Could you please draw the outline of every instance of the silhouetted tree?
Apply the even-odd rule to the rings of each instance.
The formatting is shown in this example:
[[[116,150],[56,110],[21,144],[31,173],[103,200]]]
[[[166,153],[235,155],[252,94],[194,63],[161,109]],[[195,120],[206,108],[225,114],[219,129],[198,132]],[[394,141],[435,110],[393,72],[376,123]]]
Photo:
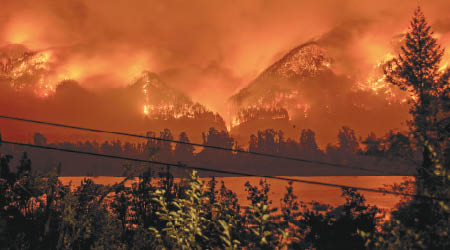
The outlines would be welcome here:
[[[250,134],[249,145],[248,143],[249,147],[249,151],[254,152],[258,152],[259,148],[258,147],[258,142],[257,138],[253,133],[251,136]]]
[[[315,132],[309,129],[303,129],[300,138],[300,150],[301,150],[303,154],[313,156],[317,153],[318,149],[317,142],[316,144]]]
[[[41,146],[46,144],[47,143],[47,139],[40,133],[35,133],[34,136],[34,144],[37,145]]]
[[[385,156],[392,159],[393,158],[405,158],[411,160],[412,160],[416,159],[415,155],[415,151],[413,148],[409,137],[403,133],[390,131],[385,137],[384,139],[385,143]]]
[[[98,145],[96,145],[92,143],[89,141],[85,141],[85,142],[81,147],[88,152],[98,152]]]
[[[305,230],[302,249],[366,249],[365,239],[357,233],[361,230],[370,233],[375,232],[378,219],[377,214],[379,211],[376,207],[367,205],[363,196],[352,189],[343,189],[342,195],[346,201],[343,205],[331,209],[327,208],[325,213],[318,211],[307,209],[301,215],[305,218],[300,222]]]
[[[419,6],[415,11],[411,21],[409,30],[406,36],[405,43],[402,45],[400,54],[386,65],[384,69],[387,81],[401,88],[410,92],[413,96],[410,111],[413,116],[411,127],[419,142],[419,146],[424,141],[432,141],[437,142],[439,135],[437,129],[440,96],[448,90],[448,70],[444,73],[440,72],[439,68],[444,52],[438,43]],[[417,192],[421,193],[424,191],[424,182],[431,176],[430,171],[432,166],[429,149],[426,147],[423,148],[423,159],[422,166],[418,168]],[[434,146],[438,149],[438,144],[434,142]]]
[[[160,160],[161,159],[168,161],[173,161],[172,152],[172,144],[170,143],[171,142],[158,140],[157,144],[158,152],[157,156]],[[172,140],[174,139],[172,134],[170,130],[166,128],[161,132],[160,133],[160,137],[161,139]]]
[[[146,143],[144,147],[144,153],[145,157],[149,157],[153,158],[158,151],[158,144],[157,140],[150,138],[155,138],[156,136],[154,132],[148,131],[146,134],[147,137],[151,137],[149,138],[148,138]]]
[[[356,153],[359,148],[359,144],[355,135],[355,134],[354,130],[348,127],[344,126],[341,131],[340,129],[338,135],[339,146],[339,150],[346,153]]]
[[[384,148],[383,141],[381,138],[377,138],[375,134],[372,132],[366,137],[368,138],[364,139],[361,143],[365,145],[366,145],[366,149],[364,153],[368,155],[375,156],[382,156],[384,152]]]
[[[234,139],[230,137],[227,131],[219,131],[214,128],[210,128],[207,134],[202,133],[203,139],[203,144],[220,147],[232,149],[234,144]],[[200,153],[200,157],[206,161],[208,160],[217,162],[220,161],[224,161],[226,158],[231,159],[232,155],[231,151],[218,150],[209,148],[204,148]]]
[[[278,134],[275,130],[271,129],[269,129],[262,131],[258,131],[257,139],[258,151],[267,153],[276,154],[278,153]]]
[[[122,148],[122,144],[120,140],[116,140],[111,142],[112,144],[112,154],[117,155],[122,155],[123,150]]]
[[[17,168],[17,172],[18,176],[21,176],[30,174],[31,168],[31,161],[28,157],[28,155],[25,151],[20,161],[20,165]]]
[[[10,177],[10,172],[9,163],[12,158],[12,156],[10,155],[6,155],[2,156],[0,155],[1,156],[0,161],[0,168],[1,166],[0,173],[0,178],[7,180],[8,180],[12,177]]]
[[[102,153],[107,154],[113,154],[113,146],[108,142],[110,141],[106,141],[101,145],[101,149],[100,147]]]
[[[194,155],[193,156],[194,151],[194,147],[192,145],[177,143],[175,147],[174,156],[175,154],[175,159],[176,159],[182,162],[188,160],[186,161],[190,161],[193,159]],[[181,132],[179,137],[179,141],[188,143],[190,142],[188,137],[186,133],[185,132]]]
[[[449,115],[444,107],[449,104],[444,95],[448,93],[449,77],[450,72],[447,68],[443,74],[439,69],[443,53],[425,19],[420,7],[415,10],[408,33],[400,55],[388,64],[385,70],[387,80],[405,90],[410,91],[413,96],[410,112],[414,116],[410,127],[417,140],[417,144],[423,148],[423,157],[421,166],[417,166],[416,193],[434,198],[429,200],[414,196],[410,201],[400,203],[397,210],[392,212],[392,218],[383,225],[383,230],[367,234],[363,232],[360,234],[369,239],[365,242],[376,249],[448,249],[450,245],[449,231],[450,227],[450,204],[448,200],[450,196],[450,184],[448,176],[449,164],[448,153],[450,148],[448,142],[450,137],[447,129],[441,130],[441,122],[447,123]],[[447,201],[437,201],[443,198]],[[407,137],[400,140],[405,142]]]

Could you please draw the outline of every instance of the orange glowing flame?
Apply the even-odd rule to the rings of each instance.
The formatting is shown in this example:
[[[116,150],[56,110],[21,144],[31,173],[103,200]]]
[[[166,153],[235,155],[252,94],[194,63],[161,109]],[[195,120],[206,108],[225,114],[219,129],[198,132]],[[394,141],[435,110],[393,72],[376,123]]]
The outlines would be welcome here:
[[[44,98],[49,96],[55,92],[55,85],[50,82],[43,76],[41,76],[39,80],[39,82],[34,91],[37,96]]]
[[[376,62],[368,74],[367,78],[361,80],[356,83],[357,91],[370,91],[377,95],[384,95],[388,103],[395,102],[404,102],[401,100],[397,100],[397,96],[394,92],[394,86],[386,82],[386,78],[383,71],[383,67],[390,61],[394,58],[394,55],[388,51],[381,59]]]
[[[16,90],[22,90],[31,87],[33,92],[40,97],[47,97],[55,91],[56,82],[51,80],[50,68],[49,64],[52,62],[52,51],[41,51],[39,52],[26,52],[21,56],[13,59],[9,58],[3,66],[3,77],[9,80],[11,87]]]
[[[150,112],[150,109],[154,110],[153,109],[152,105],[144,105],[143,107],[143,111],[146,116],[148,116]]]
[[[143,90],[145,101],[144,108],[143,106],[143,111],[145,116],[148,116],[150,112],[150,107],[152,111],[153,110],[153,106],[149,105],[148,84],[149,86],[150,82],[148,78],[143,86]]]
[[[217,118],[213,111],[197,103],[193,103],[189,101],[182,102],[177,102],[177,99],[173,100],[158,100],[155,104],[155,96],[151,96],[152,86],[154,87],[162,84],[158,82],[152,82],[154,79],[147,78],[144,83],[142,87],[143,100],[142,109],[143,115],[150,118],[154,120],[162,120],[177,119],[184,118],[191,119],[208,116],[211,118],[216,119]],[[157,94],[157,99],[160,98]]]

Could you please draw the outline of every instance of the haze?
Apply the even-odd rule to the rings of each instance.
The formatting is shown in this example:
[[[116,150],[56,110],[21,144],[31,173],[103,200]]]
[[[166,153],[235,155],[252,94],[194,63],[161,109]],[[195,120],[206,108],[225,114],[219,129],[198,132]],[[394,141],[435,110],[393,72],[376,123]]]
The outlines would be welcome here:
[[[252,82],[262,72],[293,48],[310,41],[322,41],[332,59],[330,70],[338,77],[352,79],[348,84],[335,85],[330,91],[348,92],[361,84],[374,91],[373,95],[361,95],[359,99],[345,100],[361,106],[394,105],[390,113],[377,111],[378,124],[368,124],[360,121],[366,118],[359,112],[354,112],[350,109],[344,114],[336,126],[348,125],[364,136],[370,131],[381,133],[393,129],[401,130],[406,128],[404,121],[408,119],[407,107],[402,97],[392,101],[385,92],[376,92],[377,86],[371,86],[368,79],[374,77],[374,67],[391,55],[395,55],[400,37],[407,29],[411,15],[418,2],[405,0],[384,1],[291,1],[287,0],[277,1],[116,1],[27,1],[4,0],[0,9],[0,47],[20,44],[28,50],[48,53],[43,63],[46,73],[45,83],[37,81],[41,85],[28,92],[14,89],[5,81],[0,81],[3,94],[1,99],[0,113],[45,120],[129,131],[162,130],[168,123],[147,129],[146,124],[141,124],[144,117],[145,96],[128,89],[146,71],[157,73],[166,88],[179,92],[222,116],[225,123],[216,125],[222,129],[229,128],[233,118],[230,109],[230,98]],[[434,0],[420,3],[441,44],[445,47],[450,47],[450,19],[448,13],[450,2],[445,0]],[[319,122],[309,122],[307,127],[317,131],[321,144],[335,140],[336,129],[325,134],[325,128],[316,127]],[[23,128],[1,120],[5,134],[15,135],[33,132],[18,131]],[[310,103],[322,102],[322,92],[321,88],[311,88],[306,92]],[[73,84],[58,91],[56,86],[70,79]],[[55,134],[54,139],[68,139],[52,130]],[[191,136],[200,140],[200,132],[196,130]],[[303,128],[300,123],[292,134],[298,133]],[[447,52],[443,61],[448,61],[450,56]],[[246,133],[242,141],[249,141]],[[204,132],[209,124],[203,127]],[[341,107],[350,106],[345,103]]]

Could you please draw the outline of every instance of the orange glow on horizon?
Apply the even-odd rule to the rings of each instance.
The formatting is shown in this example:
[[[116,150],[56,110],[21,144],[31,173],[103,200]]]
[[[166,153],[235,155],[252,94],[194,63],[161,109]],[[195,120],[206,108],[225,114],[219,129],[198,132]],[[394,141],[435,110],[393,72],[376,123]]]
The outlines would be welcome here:
[[[6,17],[0,27],[0,49],[16,43],[24,46],[16,51],[0,51],[0,69],[9,67],[8,60],[2,57],[4,53],[18,58],[7,76],[14,79],[8,83],[18,96],[36,95],[36,110],[51,118],[53,109],[47,102],[68,105],[62,108],[83,114],[97,108],[100,114],[89,118],[101,120],[98,124],[103,126],[120,115],[163,120],[169,117],[180,120],[186,117],[191,118],[202,112],[219,113],[229,130],[245,123],[245,115],[239,116],[240,109],[258,109],[264,114],[257,118],[261,120],[272,114],[274,118],[303,127],[326,130],[320,115],[344,117],[337,122],[366,131],[370,125],[363,120],[371,119],[364,112],[386,106],[398,108],[390,114],[378,110],[377,117],[387,122],[377,125],[377,129],[406,128],[402,124],[392,125],[392,116],[402,119],[409,115],[406,107],[410,97],[386,81],[381,68],[386,62],[397,56],[403,36],[408,29],[410,17],[417,3],[403,3],[403,9],[394,8],[391,1],[350,5],[327,1],[322,3],[282,0],[278,3],[254,1],[231,4],[227,1],[204,3],[185,2],[179,6],[169,2],[137,0],[140,9],[120,1],[105,5],[105,1],[72,2],[43,0],[41,4],[29,4],[25,8],[13,0],[5,0],[7,4],[0,12]],[[445,9],[424,1],[424,12],[440,43],[447,48],[440,71],[444,71],[450,63],[450,24],[440,18],[446,14]],[[306,69],[302,71],[296,62],[288,62],[278,74],[297,75],[295,81],[290,79],[250,86],[263,72],[282,59],[294,48],[300,47],[305,44],[316,44],[311,49],[296,57]],[[144,71],[155,73],[165,85],[160,88],[147,88],[145,82],[137,84]],[[25,113],[33,113],[23,100],[14,102]],[[230,97],[242,91],[241,102],[230,104]],[[301,74],[312,74],[314,79],[307,83],[301,82]],[[22,61],[16,54],[22,50],[33,54]],[[66,92],[60,83],[71,79]],[[164,94],[177,96],[167,101]],[[80,98],[93,98],[89,102]],[[74,102],[61,100],[73,98]],[[335,109],[339,104],[342,110]],[[58,98],[60,89],[62,98]]]

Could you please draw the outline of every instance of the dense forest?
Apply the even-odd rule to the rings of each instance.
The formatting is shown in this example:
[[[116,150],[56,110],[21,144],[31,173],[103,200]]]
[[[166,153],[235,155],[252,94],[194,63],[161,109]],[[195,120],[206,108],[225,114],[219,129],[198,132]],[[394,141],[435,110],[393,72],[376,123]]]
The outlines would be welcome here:
[[[240,149],[252,152],[291,157],[315,161],[343,164],[373,170],[372,172],[359,170],[342,168],[252,155],[208,148],[200,148],[197,153],[193,146],[185,144],[178,144],[160,140],[150,139],[142,143],[133,143],[117,140],[100,143],[95,141],[52,143],[48,143],[44,135],[36,132],[33,138],[33,144],[86,152],[114,155],[145,160],[151,158],[162,162],[177,163],[220,170],[242,171],[259,175],[324,176],[367,175],[413,175],[416,169],[410,165],[412,160],[419,162],[421,157],[420,153],[409,144],[409,134],[392,131],[380,139],[373,133],[362,139],[356,138],[354,130],[344,126],[337,135],[338,145],[329,144],[325,149],[320,149],[316,142],[314,131],[307,129],[302,131],[298,140],[285,139],[282,131],[276,131],[272,129],[261,131],[249,138],[249,143],[245,149],[238,145],[227,131],[219,131],[213,128],[202,135],[204,145],[221,147],[231,149]],[[84,156],[39,149],[33,149],[9,145],[4,145],[2,151],[11,155],[18,161],[22,155],[23,151],[27,151],[29,157],[33,159],[36,170],[45,170],[40,167],[51,168],[61,164],[62,168],[61,174],[65,176],[122,176],[124,167],[129,162],[94,157]],[[170,130],[166,129],[158,135],[151,132],[146,133],[148,137],[190,142],[189,137],[183,132],[175,139]],[[178,177],[182,176],[184,172],[173,169],[172,174]],[[198,173],[202,176],[206,174],[210,175],[214,173]],[[273,165],[279,166],[274,170]]]

